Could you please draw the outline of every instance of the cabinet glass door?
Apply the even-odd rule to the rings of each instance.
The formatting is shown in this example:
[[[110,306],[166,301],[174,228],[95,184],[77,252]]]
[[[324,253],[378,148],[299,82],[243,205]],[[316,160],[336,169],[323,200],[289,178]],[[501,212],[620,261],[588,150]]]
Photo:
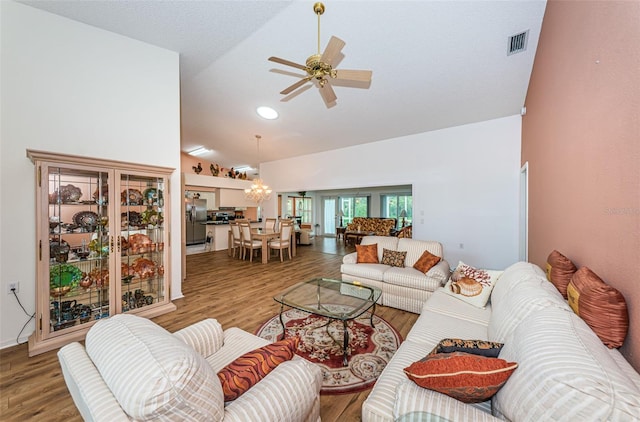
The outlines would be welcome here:
[[[49,300],[49,315],[43,315],[43,325],[48,325],[49,334],[64,329],[69,329],[101,318],[108,317],[110,313],[109,260],[110,246],[108,204],[109,178],[106,172],[75,168],[49,167],[46,173],[48,180],[48,245],[41,245],[42,249],[48,249]],[[47,258],[47,251],[41,251],[43,256]]]
[[[165,282],[164,278],[166,257],[165,246],[166,233],[164,229],[165,201],[165,188],[167,181],[163,177],[129,174],[120,174],[119,185],[120,212],[119,217],[120,228],[119,247],[120,253],[119,278],[121,285],[121,312],[132,312],[146,307],[165,302]]]

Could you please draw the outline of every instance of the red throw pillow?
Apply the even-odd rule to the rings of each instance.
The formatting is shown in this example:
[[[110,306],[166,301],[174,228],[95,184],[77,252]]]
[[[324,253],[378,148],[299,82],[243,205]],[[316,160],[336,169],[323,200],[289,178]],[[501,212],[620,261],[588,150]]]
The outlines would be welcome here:
[[[422,360],[414,363],[404,369],[405,374],[418,385],[424,388],[431,389],[450,396],[465,403],[473,403],[486,401],[497,393],[517,367],[517,363],[508,362],[502,359],[482,356],[459,352],[428,355]]]
[[[225,402],[235,400],[247,391],[281,363],[286,361],[292,359],[298,346],[299,340],[298,336],[281,340],[249,352],[239,357],[219,371],[217,375],[222,385]]]
[[[357,263],[379,263],[378,255],[377,250],[377,244],[372,244],[368,245],[356,245],[357,259]]]
[[[430,253],[429,251],[425,250],[419,259],[417,260],[413,266],[416,269],[424,273],[428,272],[433,266],[440,262],[441,258],[437,256]]]
[[[573,276],[567,288],[568,302],[574,312],[582,318],[598,336],[604,344],[611,348],[621,347],[625,339],[629,324],[628,310],[624,297],[617,289],[608,285],[587,267],[581,267]]]
[[[565,299],[567,299],[567,286],[577,269],[573,262],[556,250],[553,250],[549,256],[548,255],[546,269],[547,279],[552,282]]]

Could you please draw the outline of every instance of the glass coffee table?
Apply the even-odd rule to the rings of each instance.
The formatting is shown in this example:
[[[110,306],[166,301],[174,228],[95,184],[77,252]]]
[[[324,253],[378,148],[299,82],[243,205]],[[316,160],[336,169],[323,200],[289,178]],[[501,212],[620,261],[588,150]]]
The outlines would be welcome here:
[[[381,289],[374,287],[366,286],[356,281],[343,281],[324,278],[316,278],[296,284],[273,298],[280,304],[280,320],[283,330],[283,339],[286,334],[286,330],[282,315],[285,306],[316,315],[325,317],[329,319],[327,326],[333,321],[343,321],[343,365],[347,367],[347,354],[349,342],[349,335],[347,327],[348,321],[352,321],[371,309],[370,320],[371,326],[374,327],[373,320],[376,304],[381,294]],[[329,305],[345,305],[340,307],[341,311]]]

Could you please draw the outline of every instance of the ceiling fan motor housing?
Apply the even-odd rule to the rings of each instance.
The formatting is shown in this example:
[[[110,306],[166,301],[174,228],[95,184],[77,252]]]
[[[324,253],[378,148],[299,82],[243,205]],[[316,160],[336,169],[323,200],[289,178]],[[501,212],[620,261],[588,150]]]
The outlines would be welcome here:
[[[311,77],[321,80],[327,75],[331,77],[335,78],[336,71],[332,69],[332,66],[321,61],[320,62],[321,56],[320,54],[316,54],[309,57],[306,62],[307,72]]]

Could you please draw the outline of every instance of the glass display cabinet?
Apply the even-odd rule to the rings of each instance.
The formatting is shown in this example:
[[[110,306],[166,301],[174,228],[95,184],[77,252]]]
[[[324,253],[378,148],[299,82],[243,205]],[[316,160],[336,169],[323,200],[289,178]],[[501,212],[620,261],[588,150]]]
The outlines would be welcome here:
[[[170,281],[169,178],[173,169],[28,150],[27,155],[34,162],[36,170],[36,259],[37,263],[36,308],[36,330],[29,340],[29,355],[32,356],[84,338],[85,333],[96,321],[120,313],[128,312],[147,317],[152,317],[177,309],[170,301]]]

